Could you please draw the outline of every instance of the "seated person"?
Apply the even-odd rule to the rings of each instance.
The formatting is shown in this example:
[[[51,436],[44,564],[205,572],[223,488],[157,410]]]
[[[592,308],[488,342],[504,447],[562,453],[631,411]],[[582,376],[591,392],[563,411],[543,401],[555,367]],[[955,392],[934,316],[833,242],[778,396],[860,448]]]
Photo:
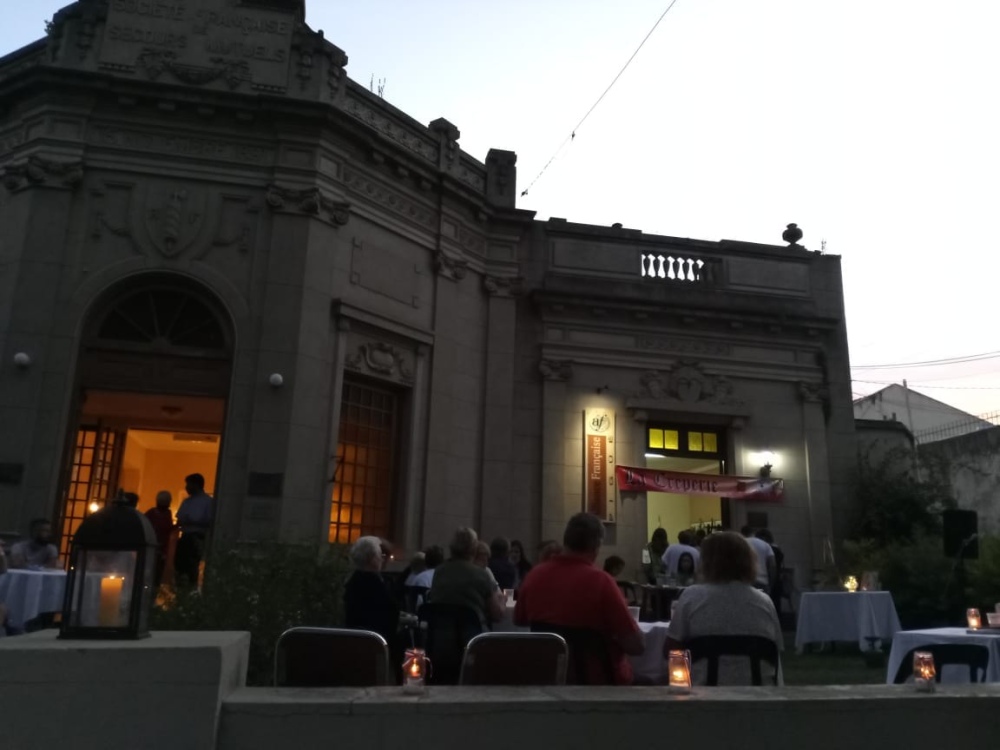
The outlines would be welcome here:
[[[422,551],[417,551],[414,555],[406,572],[407,574],[404,582],[404,586],[412,586],[417,585],[415,581],[418,575],[427,569],[426,562],[426,554]]]
[[[638,625],[630,614],[623,595],[613,579],[594,565],[603,540],[604,526],[597,517],[586,513],[578,513],[569,520],[564,535],[564,553],[536,566],[520,588],[515,611],[515,623],[525,627],[535,623],[594,631],[605,638],[613,667],[615,684],[628,685],[632,683],[632,670],[625,654],[643,654],[644,642]],[[595,661],[584,681],[598,685],[604,681]]]
[[[438,566],[428,596],[429,601],[435,604],[448,604],[468,607],[476,612],[484,629],[491,622],[499,621],[504,613],[503,594],[495,589],[493,582],[485,570],[473,563],[479,539],[474,530],[467,528],[458,528],[450,545],[450,559]]]
[[[686,554],[690,555],[696,568],[698,564],[700,556],[700,551],[693,544],[695,538],[693,533],[689,530],[683,530],[678,535],[678,543],[674,545],[670,545],[663,554],[662,561],[666,569],[666,574],[671,577],[678,578],[678,564],[682,555]]]
[[[539,544],[536,557],[538,563],[544,562],[557,556],[563,552],[562,547],[556,540],[545,540]]]
[[[524,548],[523,543],[518,540],[512,540],[510,544],[510,550],[509,559],[515,570],[517,576],[514,587],[516,590],[532,568],[531,562],[527,559]]]
[[[685,552],[679,556],[677,566],[677,579],[679,584],[683,586],[689,585],[694,582],[696,571],[696,565],[694,559],[690,553]]]
[[[399,608],[381,575],[383,554],[378,537],[366,536],[355,541],[349,553],[354,569],[344,588],[345,624],[347,628],[373,631],[381,635],[393,648],[396,644],[399,620]]]
[[[491,553],[491,546],[480,540],[477,543],[475,556],[473,561],[475,565],[485,570],[491,581],[495,592],[500,588],[498,583],[489,565]]]
[[[623,572],[625,568],[625,563],[624,559],[616,555],[612,555],[605,560],[603,568],[605,572],[609,574],[612,578],[617,579]]]
[[[444,560],[444,550],[439,546],[435,545],[428,548],[424,551],[424,561],[425,569],[412,578],[412,582],[408,580],[406,586],[415,586],[429,589],[432,585],[434,575],[436,569]]]
[[[666,567],[663,562],[663,557],[668,547],[667,531],[661,527],[654,530],[649,543],[642,551],[642,570],[646,580],[651,585],[655,585],[659,576],[666,575]]]
[[[703,582],[687,588],[678,599],[668,630],[668,648],[685,648],[684,643],[696,637],[719,635],[757,635],[773,640],[780,651],[783,647],[782,632],[774,606],[767,594],[754,587],[757,572],[755,555],[748,542],[737,533],[722,532],[709,535],[702,543],[701,576]],[[750,665],[748,658],[734,656],[719,658],[719,685],[751,685]],[[692,684],[704,684],[707,678],[707,664],[702,660],[692,664]],[[772,677],[764,664],[764,682]]]
[[[517,582],[518,573],[514,565],[510,560],[510,542],[505,538],[497,537],[489,545],[491,555],[488,562],[488,566],[500,588],[505,589],[514,589]]]
[[[10,568],[20,569],[35,568],[57,568],[59,563],[59,552],[55,545],[51,543],[52,529],[49,520],[39,518],[32,521],[30,528],[30,539],[19,542],[12,546],[9,563]]]

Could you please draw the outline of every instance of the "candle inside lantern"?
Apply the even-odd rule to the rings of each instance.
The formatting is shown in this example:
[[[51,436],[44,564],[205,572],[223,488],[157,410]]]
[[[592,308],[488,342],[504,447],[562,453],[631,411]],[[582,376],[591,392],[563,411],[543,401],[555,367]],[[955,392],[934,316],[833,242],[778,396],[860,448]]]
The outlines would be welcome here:
[[[110,576],[101,579],[100,584],[99,606],[98,611],[98,624],[102,627],[121,627],[120,616],[122,594],[124,581],[123,577]]]
[[[691,690],[690,653],[685,650],[670,650],[668,657],[669,690],[673,693],[688,694]]]
[[[936,678],[936,668],[934,663],[933,656],[930,652],[918,651],[914,653],[913,673],[915,685],[918,691],[925,692],[933,692]]]
[[[858,582],[856,577],[852,575],[847,577],[844,582],[844,588],[849,592],[856,592],[858,588]]]
[[[423,692],[424,688],[424,664],[426,659],[425,652],[421,649],[409,649],[405,652],[404,669],[404,682],[403,687],[404,693],[413,694],[418,694]]]
[[[967,622],[969,629],[977,629],[981,628],[982,622],[979,610],[975,608],[969,608],[967,611]]]

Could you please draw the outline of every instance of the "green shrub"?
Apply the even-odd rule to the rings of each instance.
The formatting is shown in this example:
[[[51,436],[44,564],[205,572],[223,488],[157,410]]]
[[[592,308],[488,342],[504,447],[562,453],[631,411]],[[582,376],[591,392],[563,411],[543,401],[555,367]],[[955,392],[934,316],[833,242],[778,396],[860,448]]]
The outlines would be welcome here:
[[[922,628],[961,624],[964,619],[963,613],[972,597],[969,582],[981,577],[981,567],[971,560],[964,563],[964,570],[956,565],[954,559],[944,557],[941,537],[917,532],[911,541],[897,541],[884,544],[872,539],[845,542],[844,549],[850,569],[860,572],[867,570],[878,571],[882,588],[891,592],[904,629]],[[1000,571],[1000,544],[995,540],[989,540],[997,549],[995,570]],[[983,580],[984,594],[990,582]]]
[[[344,547],[325,547],[321,549],[306,545],[271,544],[235,549],[214,554],[209,562],[202,591],[191,589],[177,591],[175,596],[162,606],[154,608],[151,620],[152,628],[158,630],[234,630],[251,632],[251,640],[247,682],[251,685],[271,685],[273,680],[274,645],[279,635],[291,626],[340,626],[343,621],[343,588],[350,568]]]
[[[1000,537],[979,535],[979,560],[967,564],[969,571],[969,589],[967,606],[977,607],[984,611],[993,611],[996,604],[1000,602]]]

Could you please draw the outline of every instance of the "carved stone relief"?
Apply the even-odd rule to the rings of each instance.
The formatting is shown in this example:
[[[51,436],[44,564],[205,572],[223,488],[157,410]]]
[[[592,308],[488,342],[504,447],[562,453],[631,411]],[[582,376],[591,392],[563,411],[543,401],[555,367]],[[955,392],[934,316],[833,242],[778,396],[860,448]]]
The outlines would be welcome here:
[[[202,258],[213,248],[235,248],[242,253],[250,252],[255,242],[256,216],[259,212],[259,203],[250,196],[213,194],[206,188],[197,185],[163,182],[140,186],[132,184],[108,183],[92,189],[93,209],[90,224],[91,240],[101,241],[105,233],[128,239],[136,250],[146,255],[159,255],[165,258],[185,256]]]
[[[572,376],[572,362],[568,360],[564,360],[542,359],[539,366],[540,372],[544,380],[555,381],[568,381]]]
[[[516,277],[497,277],[488,275],[483,277],[483,287],[491,296],[506,297],[511,297],[520,295],[523,279]]]
[[[437,251],[434,256],[434,267],[436,272],[443,277],[453,281],[459,281],[465,278],[468,268],[468,264],[464,259],[454,258],[441,251]]]
[[[323,195],[319,187],[312,187],[300,189],[288,188],[273,184],[268,186],[265,200],[270,209],[277,212],[299,213],[312,215],[337,226],[344,226],[350,218],[350,204],[342,201],[336,201]]]
[[[0,181],[9,192],[14,193],[32,187],[41,187],[61,189],[73,189],[83,181],[84,172],[82,160],[58,161],[37,155],[32,155],[25,161],[10,163],[0,169]]]
[[[352,370],[405,383],[413,383],[413,354],[383,342],[373,341],[359,345],[356,350],[345,358],[345,366]]]
[[[700,404],[740,407],[744,406],[744,402],[735,396],[732,382],[726,377],[706,374],[700,365],[691,361],[680,361],[676,366],[666,372],[656,371],[647,371],[640,376],[640,390],[635,394],[635,398],[642,400],[672,402],[689,405]]]
[[[800,399],[805,402],[825,403],[829,398],[829,389],[822,383],[811,383],[800,381],[798,384],[798,390]]]

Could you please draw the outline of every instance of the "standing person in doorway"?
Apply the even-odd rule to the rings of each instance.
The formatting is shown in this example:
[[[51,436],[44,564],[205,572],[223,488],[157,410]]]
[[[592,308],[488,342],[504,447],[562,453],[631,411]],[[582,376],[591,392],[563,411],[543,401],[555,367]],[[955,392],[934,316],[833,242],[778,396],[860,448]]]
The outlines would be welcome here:
[[[185,477],[185,489],[188,495],[183,501],[177,513],[177,522],[181,535],[176,548],[174,566],[178,584],[193,586],[198,584],[199,567],[204,555],[207,537],[214,519],[214,499],[204,492],[204,477],[200,474],[196,473]]]
[[[155,586],[157,590],[163,580],[163,574],[165,569],[170,540],[175,528],[172,510],[171,511],[172,495],[168,490],[160,490],[156,496],[156,506],[146,511],[145,515],[150,522],[156,535],[158,545],[155,572]]]

